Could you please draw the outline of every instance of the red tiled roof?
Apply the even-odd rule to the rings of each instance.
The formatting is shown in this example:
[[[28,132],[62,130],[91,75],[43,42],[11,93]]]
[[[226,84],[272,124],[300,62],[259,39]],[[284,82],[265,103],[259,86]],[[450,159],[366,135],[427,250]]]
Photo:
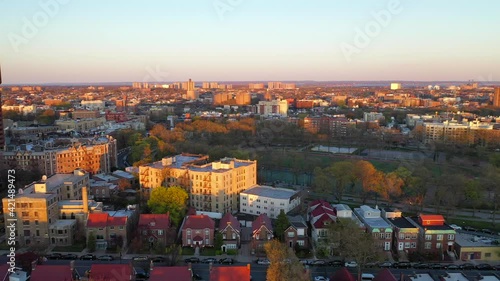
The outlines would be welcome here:
[[[149,281],[163,281],[168,279],[170,281],[191,281],[191,272],[187,266],[176,266],[172,267],[154,267],[153,271],[150,272],[150,274]]]
[[[170,224],[170,218],[169,213],[165,214],[141,214],[139,218],[139,226],[142,227],[160,228],[164,229],[169,228]],[[154,222],[154,226],[149,225],[153,222]]]
[[[377,274],[373,280],[374,281],[398,281],[396,277],[391,273],[389,269],[385,268]]]
[[[91,271],[90,276],[92,281],[114,281],[131,280],[130,277],[132,274],[132,269],[130,265],[126,264],[91,264]],[[51,280],[56,280],[55,278]],[[49,280],[51,279],[46,279]]]
[[[241,232],[241,229],[239,221],[230,213],[229,212],[225,214],[220,221],[219,225],[219,229],[222,230],[224,230],[230,223],[231,227],[239,232]]]
[[[241,281],[250,281],[250,265],[246,266],[215,266],[211,268],[210,275],[210,281],[232,281],[236,280]]]
[[[263,213],[256,218],[252,224],[252,231],[254,232],[259,229],[260,229],[262,225],[266,225],[265,226],[269,231],[273,232],[273,229],[271,221],[267,214]]]
[[[105,227],[107,226],[108,216],[109,216],[108,213],[91,213],[88,215],[87,226],[88,227]]]
[[[109,216],[108,219],[107,225],[110,226],[125,226],[127,222],[127,217],[113,217]]]
[[[73,281],[71,269],[69,265],[37,265],[33,271],[32,269],[30,280],[33,281],[59,280],[62,281]]]
[[[318,206],[318,207],[314,209],[311,213],[311,216],[314,217],[315,217],[324,213],[329,213],[327,214],[335,215],[335,213],[332,209],[326,208],[323,206]]]
[[[87,223],[87,227],[100,228],[102,228],[108,226],[122,226],[126,225],[127,219],[127,217],[113,217],[108,215],[110,214],[106,213],[91,213],[88,217]]]
[[[325,223],[331,222],[335,222],[335,217],[326,213],[324,213],[316,218],[316,220],[312,223],[313,225],[316,229],[320,228],[324,228],[326,227]]]
[[[356,281],[356,280],[352,274],[346,269],[348,268],[343,267],[334,274],[330,279],[330,280],[339,281]]]
[[[309,207],[313,209],[317,207],[318,206],[324,206],[328,208],[333,209],[333,207],[326,201],[322,199],[318,199],[313,201],[309,204]]]
[[[186,220],[182,229],[206,229],[204,228],[214,229],[215,225],[215,222],[209,217],[205,215],[191,215],[186,217]]]

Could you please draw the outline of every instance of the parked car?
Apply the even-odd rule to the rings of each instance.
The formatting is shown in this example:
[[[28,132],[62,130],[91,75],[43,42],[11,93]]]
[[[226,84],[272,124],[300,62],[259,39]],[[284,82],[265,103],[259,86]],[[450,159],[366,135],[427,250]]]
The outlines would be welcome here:
[[[80,256],[80,260],[96,260],[96,256],[92,254],[87,254]]]
[[[183,261],[185,261],[185,263],[199,263],[200,261],[201,260],[197,257],[189,257],[191,258],[187,258]]]
[[[321,276],[316,276],[315,278],[314,276],[314,281],[328,281],[331,280],[327,277]]]
[[[429,264],[423,263],[418,263],[414,265],[413,268],[418,269],[425,269],[429,268]]]
[[[314,260],[312,263],[312,265],[317,266],[325,266],[327,264],[325,260]]]
[[[110,255],[101,255],[103,256],[99,256],[97,259],[97,260],[104,261],[110,261],[114,260],[114,257]]]
[[[471,263],[463,263],[465,264],[461,264],[460,267],[459,265],[460,269],[465,270],[470,270],[475,269],[475,266]]]
[[[206,258],[200,261],[203,263],[215,263],[218,261],[214,258]]]
[[[495,270],[500,271],[500,264],[493,266]]]
[[[497,234],[493,231],[489,229],[482,229],[481,231],[484,233],[492,235],[493,235]]]
[[[495,268],[489,264],[478,264],[480,265],[476,265],[476,269],[479,270],[494,270]]]
[[[150,260],[155,263],[160,263],[165,262],[168,260],[164,257],[159,256],[157,257],[152,257]]]
[[[474,231],[472,232],[478,231],[474,228],[469,226],[465,226],[464,225],[463,230],[470,231]]]
[[[62,257],[63,255],[59,253],[54,253],[47,255],[46,258],[49,259],[62,259]]]
[[[135,275],[136,279],[134,280],[139,281],[150,279],[149,278],[149,273],[147,273],[143,268],[139,268],[137,267],[135,268],[134,268],[136,273]]]
[[[455,224],[450,224],[452,225],[448,225],[455,230],[462,230],[462,227],[459,226]]]
[[[379,263],[378,266],[381,268],[388,268],[392,267],[393,264],[390,262],[386,261],[386,262]]]
[[[429,264],[429,269],[442,269],[443,267],[443,265],[441,264],[431,264],[430,266]]]
[[[357,267],[358,265],[356,261],[347,261],[349,262],[345,262],[344,266],[346,267],[353,268]]]
[[[301,263],[304,265],[308,265],[312,264],[313,261],[311,260],[300,260],[300,264]]]
[[[334,261],[329,261],[328,264],[330,266],[339,267],[343,265],[343,261],[339,260],[332,260]]]
[[[459,265],[451,264],[446,266],[445,265],[445,269],[450,270],[459,270],[460,268],[460,266]]]
[[[131,259],[134,261],[148,261],[149,259],[149,257],[147,256],[136,256]]]
[[[231,258],[222,258],[224,259],[220,259],[219,262],[221,264],[233,264],[235,261]]]
[[[64,254],[66,255],[62,255],[61,259],[71,260],[75,260],[78,259],[78,256],[74,254]]]
[[[264,265],[269,265],[270,263],[271,262],[267,259],[259,259],[257,262],[257,264]]]
[[[393,263],[393,267],[398,268],[411,268],[412,266],[410,262],[399,262],[394,264]]]
[[[362,273],[361,280],[364,281],[370,281],[374,279],[376,277],[373,274],[369,273]]]

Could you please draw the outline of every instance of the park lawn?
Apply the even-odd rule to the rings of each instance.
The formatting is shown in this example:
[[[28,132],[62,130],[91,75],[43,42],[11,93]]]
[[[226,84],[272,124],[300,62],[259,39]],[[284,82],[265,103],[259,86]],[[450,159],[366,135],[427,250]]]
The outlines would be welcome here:
[[[204,248],[200,253],[200,255],[205,256],[216,256],[216,252],[215,248]]]
[[[58,252],[81,252],[86,248],[85,244],[74,244],[76,245],[66,246],[57,246],[51,251]]]
[[[376,169],[384,172],[387,173],[391,172],[397,169],[400,163],[391,161],[392,162],[387,161],[369,160],[368,160],[369,162],[373,164],[373,165]]]

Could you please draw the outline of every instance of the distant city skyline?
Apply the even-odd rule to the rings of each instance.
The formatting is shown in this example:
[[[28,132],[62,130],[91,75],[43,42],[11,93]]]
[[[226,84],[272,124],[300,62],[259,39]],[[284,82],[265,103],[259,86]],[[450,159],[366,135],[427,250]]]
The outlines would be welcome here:
[[[500,38],[496,36],[500,20],[497,16],[500,2],[490,1],[410,1],[406,0],[358,1],[354,4],[346,1],[318,1],[313,3],[304,1],[217,0],[203,1],[125,1],[115,2],[63,0],[21,1],[5,0],[0,2],[0,25],[3,31],[0,37],[0,45],[4,84],[36,84],[81,83],[186,81],[190,78],[197,83],[203,81],[469,81],[490,82],[500,80]]]

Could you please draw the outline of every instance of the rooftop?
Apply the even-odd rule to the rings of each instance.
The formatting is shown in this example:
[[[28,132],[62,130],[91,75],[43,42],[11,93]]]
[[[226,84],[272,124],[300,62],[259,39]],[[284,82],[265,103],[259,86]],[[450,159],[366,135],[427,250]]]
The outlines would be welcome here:
[[[411,281],[435,281],[429,274],[425,273],[417,273],[419,274],[411,275],[409,276]]]
[[[456,243],[462,247],[498,247],[500,250],[500,245],[495,245],[491,243],[496,239],[494,239],[473,235],[457,232],[455,236],[455,243]]]
[[[150,273],[149,281],[160,281],[167,280],[167,275],[169,281],[192,281],[191,272],[187,266],[174,266],[172,267],[155,267]]]
[[[462,273],[448,273],[442,277],[442,281],[469,281],[469,279],[465,277]]]
[[[64,219],[62,220],[57,220],[49,226],[53,227],[60,228],[67,226],[70,226],[77,223],[75,219]]]
[[[276,199],[288,199],[294,195],[298,193],[298,191],[282,188],[276,188],[268,186],[261,186],[257,185],[257,186],[252,187],[240,193],[243,194],[254,195]]]
[[[387,219],[387,220],[396,227],[401,228],[418,228],[411,223],[404,217],[397,217],[399,218],[395,218]]]
[[[204,156],[200,155],[190,155],[180,154],[182,155],[177,155],[173,157],[172,158],[173,161],[168,166],[172,168],[176,168],[178,169],[191,162],[195,161],[202,160]],[[146,166],[159,169],[160,169],[166,166],[164,166],[162,161],[158,161],[147,165]]]

